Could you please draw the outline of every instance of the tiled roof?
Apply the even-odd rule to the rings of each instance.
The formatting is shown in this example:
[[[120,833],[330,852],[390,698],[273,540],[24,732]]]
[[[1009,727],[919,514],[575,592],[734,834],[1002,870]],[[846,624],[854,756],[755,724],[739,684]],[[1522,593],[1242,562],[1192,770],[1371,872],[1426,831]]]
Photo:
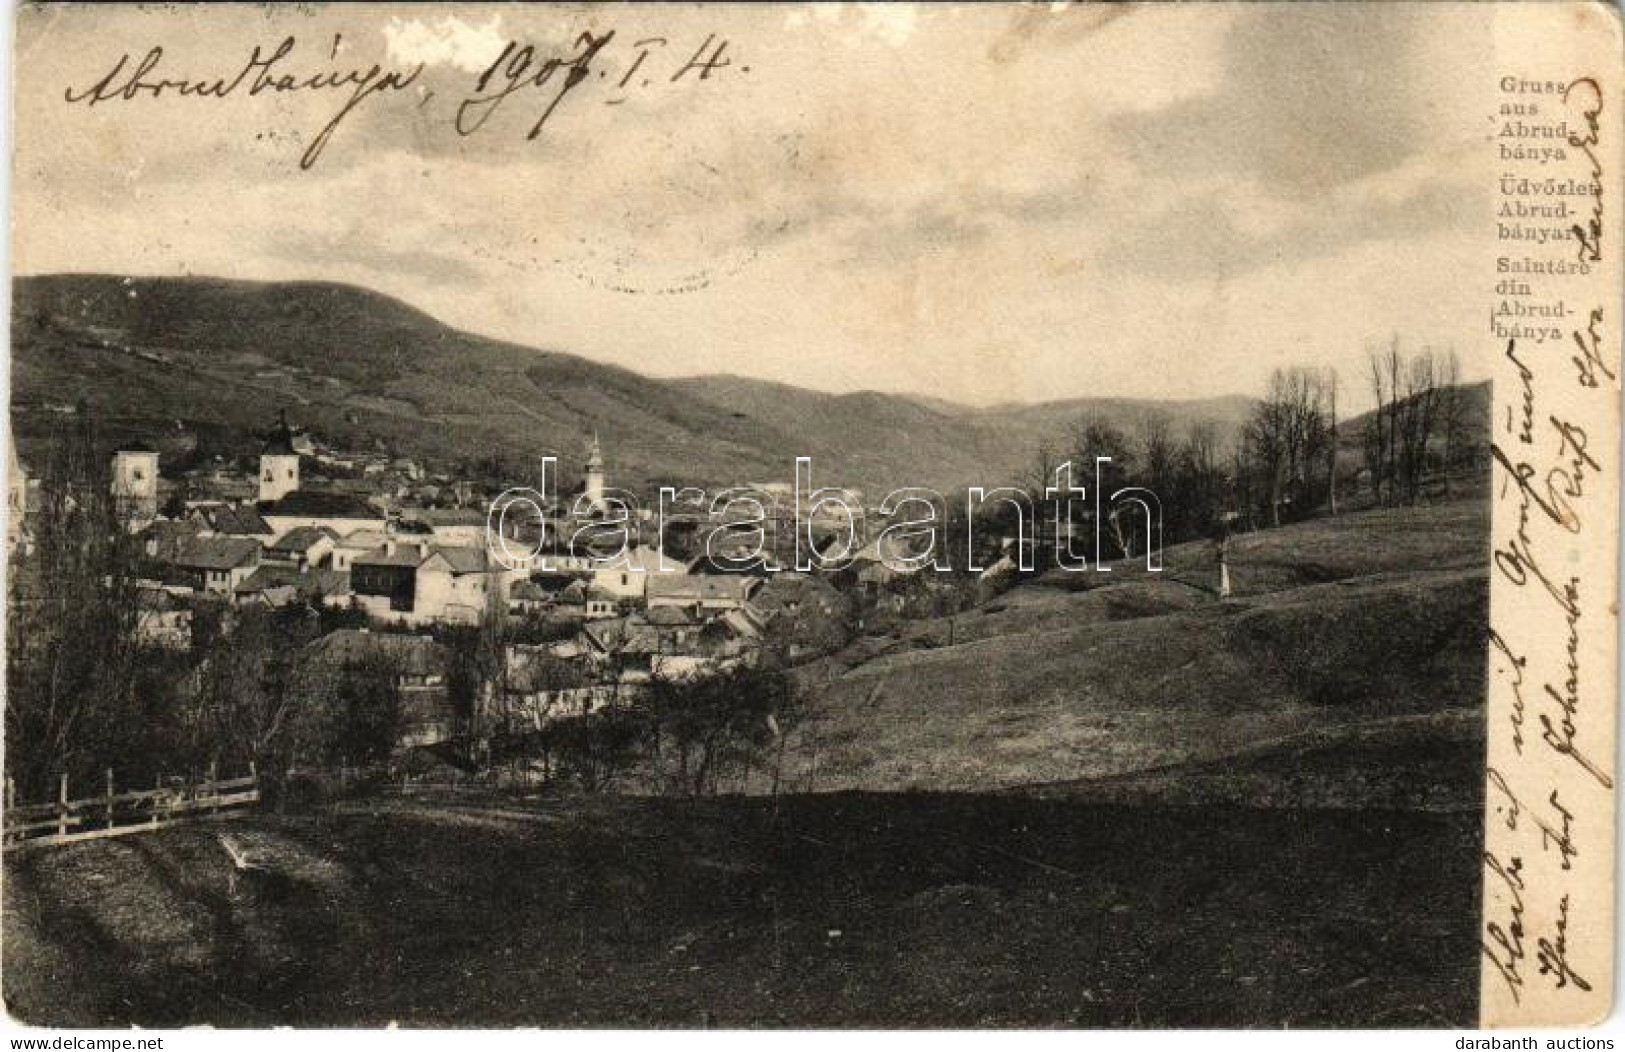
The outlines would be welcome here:
[[[667,627],[680,627],[692,625],[693,620],[684,609],[677,607],[659,607],[646,612],[645,619],[652,625]]]
[[[274,550],[288,552],[305,552],[323,538],[336,539],[336,533],[324,527],[303,526],[294,528],[275,541],[270,547]]]
[[[485,549],[480,548],[447,546],[434,548],[431,558],[437,556],[445,561],[450,567],[453,573],[475,573],[484,572],[488,566]]]
[[[199,509],[198,513],[211,530],[217,533],[243,536],[268,535],[273,532],[271,528],[253,507],[224,504],[208,506]]]
[[[487,521],[487,512],[479,508],[469,507],[467,508],[414,508],[405,514],[431,526],[470,525],[484,526]]]
[[[810,605],[831,611],[842,602],[840,593],[825,580],[802,573],[780,572],[767,578],[766,583],[751,597],[750,606],[762,614],[775,613],[792,605]]]
[[[390,542],[354,559],[352,566],[390,566],[415,568],[425,561],[428,554],[426,546],[421,547],[416,544],[400,542]]]
[[[573,583],[584,579],[580,573],[561,571],[534,571],[529,578],[531,583],[548,592],[555,593],[563,590]]]
[[[171,559],[181,546],[196,537],[202,527],[199,523],[189,520],[158,520],[149,524],[142,534],[142,539],[152,545],[154,557],[163,560]]]
[[[683,575],[651,574],[646,584],[646,596],[650,601],[657,598],[676,599],[686,602],[697,602],[711,600],[731,600],[743,603],[759,583],[759,578],[739,575]]]
[[[180,545],[170,560],[176,565],[192,569],[225,570],[254,564],[258,557],[260,548],[257,542],[248,538],[215,536],[217,537],[196,537]]]
[[[280,499],[261,506],[262,514],[273,516],[294,516],[339,519],[374,520],[383,519],[383,514],[362,497],[347,493],[300,489],[293,491]]]
[[[384,531],[376,529],[357,529],[343,536],[339,543],[339,547],[368,551],[383,545],[387,539],[387,535]]]
[[[349,573],[324,569],[300,570],[288,565],[266,564],[259,567],[235,588],[235,592],[240,595],[252,594],[276,587],[292,587],[302,594],[311,595],[342,595],[350,590]]]
[[[593,645],[604,652],[628,655],[661,653],[662,649],[660,631],[650,623],[629,617],[622,617],[591,622],[582,628],[582,633]]]

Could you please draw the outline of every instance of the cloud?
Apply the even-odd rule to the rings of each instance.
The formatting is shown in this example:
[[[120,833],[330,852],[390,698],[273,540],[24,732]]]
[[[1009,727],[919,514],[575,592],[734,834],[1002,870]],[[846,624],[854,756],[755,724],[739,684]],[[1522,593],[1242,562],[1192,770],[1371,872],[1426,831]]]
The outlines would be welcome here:
[[[825,29],[833,26],[855,39],[872,38],[892,47],[900,47],[908,42],[916,28],[918,12],[916,5],[908,3],[889,2],[885,3],[824,3],[793,7],[785,16],[785,26],[793,30],[812,25]],[[849,18],[854,12],[857,18]]]
[[[221,7],[208,35],[170,32],[173,10],[144,4],[19,19],[14,259],[20,273],[78,269],[353,281],[401,297],[459,327],[661,373],[735,371],[827,387],[913,386],[962,399],[1236,386],[1262,379],[1260,345],[1358,348],[1369,327],[1446,340],[1480,322],[1480,305],[1452,260],[1481,246],[1486,150],[1459,140],[1482,128],[1481,97],[1458,83],[1476,69],[1493,14],[1472,5],[1388,9],[1225,5],[929,6],[870,12],[846,6],[503,7],[442,13],[342,5]],[[61,93],[161,35],[175,72],[207,71],[284,31],[322,46],[343,32],[343,63],[431,66],[409,94],[367,100],[347,118],[317,169],[296,168],[304,143],[340,105],[335,93],[64,108]],[[583,24],[618,32],[598,77],[571,95],[536,141],[525,137],[548,96],[522,91],[476,136],[455,134],[454,108],[509,38],[560,49]],[[706,81],[668,78],[710,33],[726,34],[732,66]],[[637,93],[614,87],[636,56],[632,41],[657,36],[672,42],[643,65],[652,83]]]
[[[482,72],[495,61],[509,41],[501,31],[501,17],[497,15],[482,25],[471,25],[454,16],[445,17],[434,23],[414,19],[402,20],[393,18],[382,28],[390,61],[407,68],[420,63],[426,66],[447,66],[470,73]]]
[[[1437,38],[1460,29],[1446,11],[1425,10],[1427,5],[1310,4],[1299,6],[1263,5],[1239,15],[1224,39],[1218,87],[1211,93],[1146,114],[1121,115],[1111,122],[1135,158],[1151,172],[1195,172],[1251,178],[1273,195],[1290,198],[1312,198],[1330,189],[1391,169],[1460,135],[1463,126],[1440,100],[1451,94],[1438,55],[1479,46],[1488,20],[1473,20],[1466,39],[1452,40],[1446,49]]]
[[[374,238],[343,235],[326,236],[303,228],[279,228],[265,240],[260,249],[268,259],[307,265],[317,262],[325,266],[355,267],[376,275],[415,277],[439,285],[474,286],[480,284],[484,276],[481,270],[464,259],[417,247],[399,247],[381,244]]]
[[[1483,213],[1480,204],[1486,192],[1483,182],[1460,177],[1441,176],[1422,179],[1399,191],[1362,185],[1307,205],[1238,203],[1236,195],[1216,190],[1189,198],[1149,216],[1118,225],[1101,254],[1124,269],[1168,281],[1231,279],[1244,273],[1279,264],[1338,257],[1365,243],[1398,240],[1411,241],[1444,231],[1470,236]]]

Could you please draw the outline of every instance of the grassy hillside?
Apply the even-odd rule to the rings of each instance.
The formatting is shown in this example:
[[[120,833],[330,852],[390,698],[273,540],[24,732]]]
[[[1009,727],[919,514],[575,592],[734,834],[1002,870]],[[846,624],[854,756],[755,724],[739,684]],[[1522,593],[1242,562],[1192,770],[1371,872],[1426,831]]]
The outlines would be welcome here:
[[[862,392],[838,396],[728,376],[664,382],[560,352],[519,346],[455,330],[398,301],[360,288],[330,283],[257,283],[205,278],[126,278],[108,275],[59,275],[15,279],[12,324],[13,425],[25,456],[34,456],[61,417],[49,409],[84,401],[109,425],[111,436],[155,439],[180,423],[209,435],[213,448],[251,448],[250,431],[268,425],[280,407],[331,440],[359,446],[379,437],[403,452],[451,460],[500,452],[520,466],[552,454],[574,472],[593,429],[604,433],[612,481],[633,486],[664,479],[714,487],[792,478],[795,456],[814,456],[818,482],[883,491],[902,486],[960,487],[1009,483],[1029,464],[1040,440],[1057,438],[1086,405],[1069,403],[975,411],[936,400]],[[1170,403],[1174,415],[1195,411],[1228,419],[1245,399],[1217,399],[1211,405]],[[1110,403],[1110,411],[1131,415],[1154,403]]]
[[[1471,802],[1480,777],[1478,762],[1445,763],[1481,746],[1488,590],[1486,502],[1477,498],[1429,508],[1364,512],[1237,537],[1230,545],[1234,598],[1217,601],[1210,545],[1171,548],[1160,575],[1118,564],[1110,574],[1050,571],[986,607],[948,620],[919,623],[895,636],[866,640],[807,672],[815,714],[794,775],[819,789],[988,788],[1097,779],[1186,765],[1211,771],[1214,764],[1278,766],[1275,755],[1366,736],[1367,750],[1395,740],[1381,729],[1407,728],[1440,750],[1426,785],[1360,785],[1332,777],[1323,798],[1343,793],[1348,804],[1414,796]]]

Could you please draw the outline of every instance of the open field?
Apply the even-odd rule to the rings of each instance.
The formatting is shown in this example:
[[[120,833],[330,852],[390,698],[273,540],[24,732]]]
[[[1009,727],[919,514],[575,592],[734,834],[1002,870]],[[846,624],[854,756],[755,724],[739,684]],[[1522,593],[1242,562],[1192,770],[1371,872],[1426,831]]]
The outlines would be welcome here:
[[[261,817],[7,855],[4,930],[6,998],[13,1014],[36,1024],[413,1024],[725,1026],[1466,1025],[1475,1014],[1478,814],[1154,806],[1022,795],[830,794],[783,799],[776,824],[770,800],[730,798],[694,805],[639,799],[540,802],[506,798],[389,801],[315,818]],[[274,876],[233,890],[218,834],[228,831],[266,860]]]
[[[1437,741],[1439,771],[1461,741],[1481,742],[1487,656],[1487,504],[1478,497],[1428,508],[1363,512],[1239,536],[1231,542],[1232,599],[1214,597],[1211,545],[1171,547],[1160,575],[1116,565],[1111,574],[1050,572],[956,618],[914,623],[898,636],[866,639],[807,672],[813,718],[788,774],[792,785],[815,789],[985,789],[1108,777],[1286,749],[1401,721],[1404,747],[1413,752]],[[1388,789],[1372,793],[1340,772],[1314,795],[1350,806],[1378,806]]]

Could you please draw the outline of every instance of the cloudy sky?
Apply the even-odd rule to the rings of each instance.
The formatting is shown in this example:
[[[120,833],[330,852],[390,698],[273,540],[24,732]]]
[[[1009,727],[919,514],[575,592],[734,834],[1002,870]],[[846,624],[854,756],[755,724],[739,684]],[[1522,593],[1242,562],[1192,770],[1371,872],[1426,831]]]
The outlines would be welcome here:
[[[1094,394],[1181,397],[1256,391],[1276,364],[1336,364],[1357,388],[1366,347],[1396,331],[1415,344],[1455,345],[1473,376],[1486,375],[1488,127],[1489,14],[1469,6],[1197,5],[1174,7],[550,7],[26,10],[17,28],[14,268],[21,274],[74,271],[348,281],[395,295],[458,327],[664,375],[730,372],[831,390],[903,390],[976,403]],[[278,73],[425,66],[412,85],[361,100],[308,170],[299,159],[347,91],[272,92],[68,103],[130,54],[117,90],[152,46],[164,54],[147,79],[232,79],[257,44],[269,53],[287,36],[296,38]],[[581,32],[615,33],[533,140],[526,135],[558,93],[559,79],[513,92],[472,135],[457,133],[459,106],[510,40],[546,56],[573,57]],[[729,65],[671,80],[710,36]]]

